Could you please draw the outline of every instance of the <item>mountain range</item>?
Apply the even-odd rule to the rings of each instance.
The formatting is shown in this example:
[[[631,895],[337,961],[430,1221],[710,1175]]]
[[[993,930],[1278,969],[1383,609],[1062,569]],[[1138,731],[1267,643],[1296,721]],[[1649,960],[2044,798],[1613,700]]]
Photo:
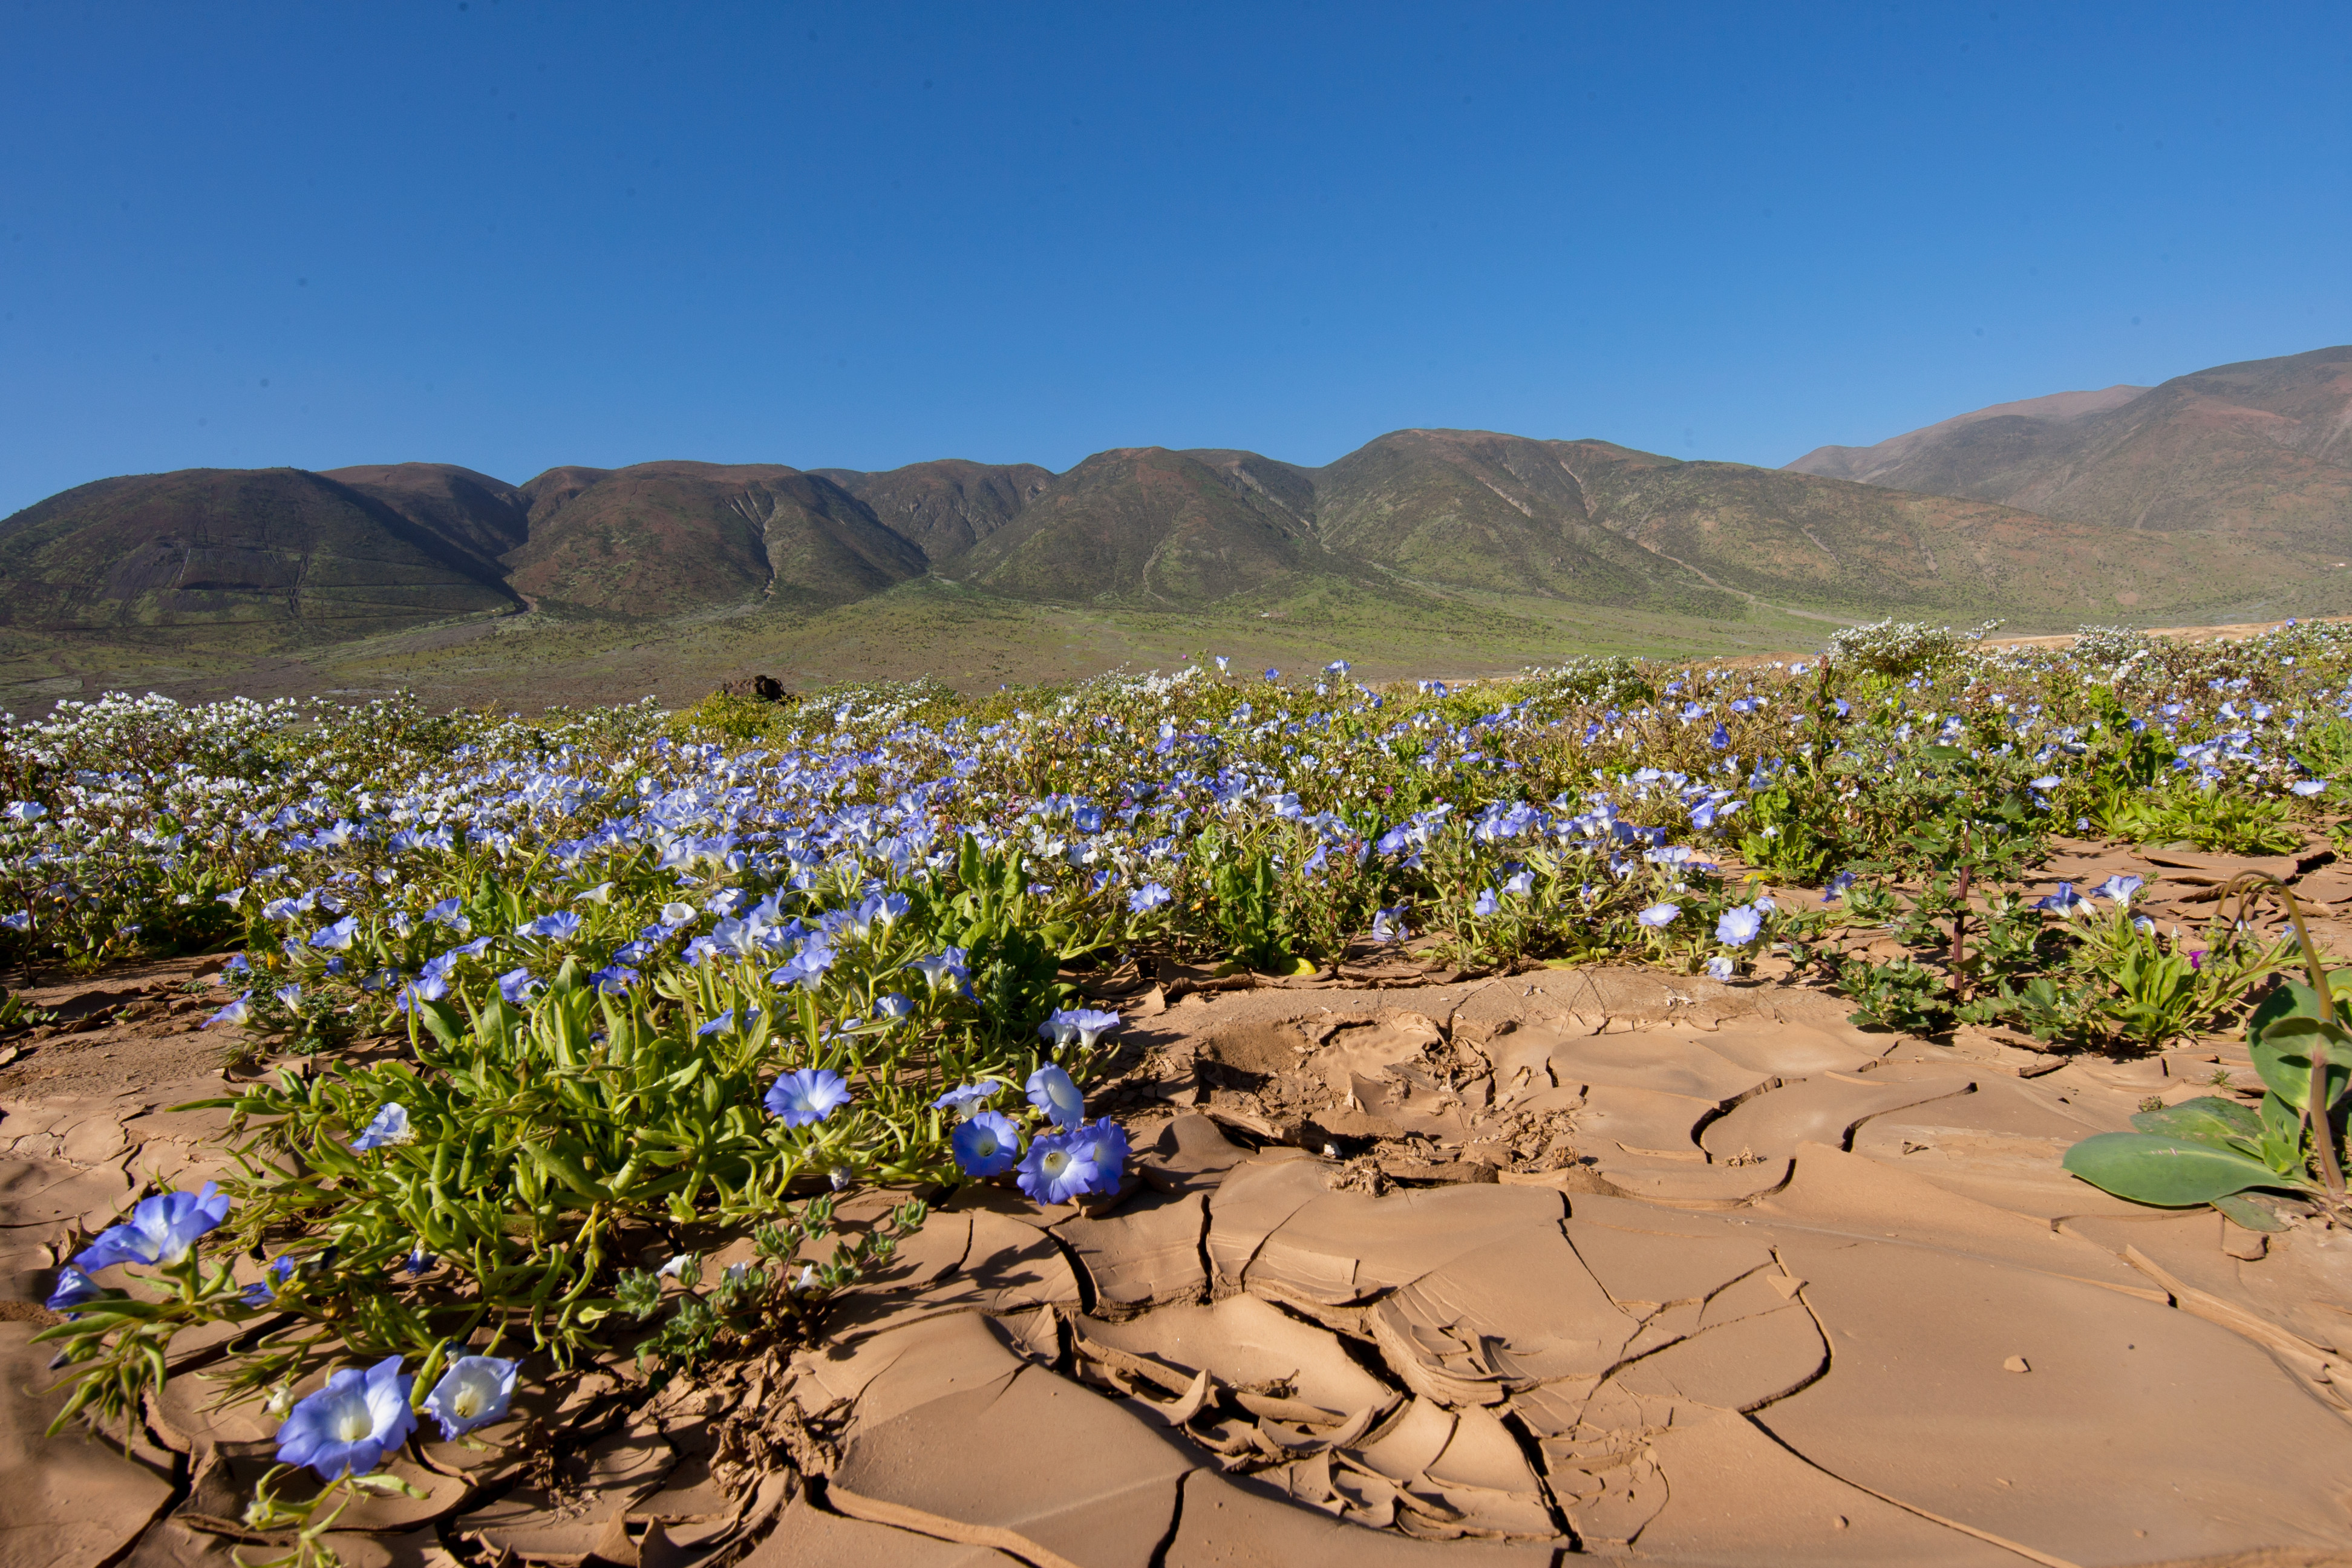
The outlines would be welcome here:
[[[682,461],[552,468],[518,486],[453,465],[416,462],[331,469],[190,470],[96,480],[0,519],[0,624],[26,634],[225,628],[316,643],[471,616],[520,614],[627,625],[845,605],[921,579],[1006,601],[1152,610],[1278,604],[1325,583],[1409,608],[1429,592],[1491,593],[1723,619],[1758,604],[1854,618],[1896,614],[2007,616],[2027,626],[2321,610],[2352,599],[2352,581],[2326,575],[2352,549],[2352,347],[2200,371],[2156,386],[2066,393],[1983,409],[1865,447],[1823,447],[1781,469],[1665,458],[1603,442],[1436,428],[1393,431],[1319,468],[1238,450],[1129,447],[1099,452],[1058,475],[1038,466],[940,459],[881,472]]]

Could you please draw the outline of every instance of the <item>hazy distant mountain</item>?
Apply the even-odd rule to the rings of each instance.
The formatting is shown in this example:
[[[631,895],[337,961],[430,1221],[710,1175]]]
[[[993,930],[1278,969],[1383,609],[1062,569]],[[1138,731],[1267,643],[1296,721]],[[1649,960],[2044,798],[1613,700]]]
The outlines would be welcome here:
[[[0,622],[27,627],[170,626],[236,622],[325,623],[353,635],[385,626],[518,606],[496,561],[412,521],[363,489],[300,469],[197,470],[105,479],[66,491],[0,521]]]
[[[1865,448],[1823,447],[1783,470],[1665,458],[1610,444],[1435,428],[1394,431],[1318,469],[1236,449],[1122,448],[1096,454],[1057,477],[1041,467],[940,459],[882,472],[666,461],[614,468],[557,467],[518,486],[447,464],[407,463],[333,470],[197,470],[100,480],[0,520],[0,625],[55,628],[250,623],[336,637],[527,605],[640,621],[850,603],[928,574],[1018,599],[1167,608],[1201,607],[1244,595],[1267,605],[1342,581],[1410,616],[1438,588],[1473,589],[1647,611],[1738,618],[1749,599],[1854,615],[2006,616],[2030,625],[2215,614],[2342,607],[2352,581],[2312,575],[2315,559],[2352,557],[2352,348],[2200,372],[2155,387],[2066,394],[1981,410]]]
[[[1794,471],[1849,478],[1916,492],[1980,499],[2050,516],[2138,531],[2196,531],[2238,534],[2307,558],[2342,559],[2352,547],[2352,345],[2226,365],[2179,377],[2147,390],[2118,386],[2103,393],[2063,394],[1978,411],[1866,447],[1822,447],[1788,465]]]

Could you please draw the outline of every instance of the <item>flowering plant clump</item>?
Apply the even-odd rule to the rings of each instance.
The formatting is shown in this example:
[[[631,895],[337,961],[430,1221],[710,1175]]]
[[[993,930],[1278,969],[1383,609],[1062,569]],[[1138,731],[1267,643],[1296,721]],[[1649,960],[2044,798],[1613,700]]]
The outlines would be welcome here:
[[[2054,834],[2158,834],[2244,853],[2329,823],[2352,784],[2352,636],[2296,625],[2243,642],[1999,651],[1962,635],[1880,626],[1817,658],[1732,667],[1586,660],[1494,683],[1367,685],[1339,660],[1302,679],[1215,666],[965,699],[933,684],[846,687],[782,705],[430,715],[405,699],[358,707],[102,699],[0,731],[0,958],[89,965],[126,953],[233,949],[210,1026],[284,1066],[230,1097],[238,1169],[215,1190],[148,1198],[58,1280],[68,1412],[135,1410],[184,1328],[245,1324],[230,1392],[260,1397],[394,1362],[445,1432],[471,1432],[520,1364],[551,1370],[631,1348],[667,1365],[798,1333],[924,1220],[910,1196],[883,1223],[836,1237],[834,1194],[994,1181],[1049,1205],[1104,1200],[1130,1175],[1125,1133],[1087,1109],[1086,1088],[1126,1039],[1106,975],[1331,974],[1365,961],[1459,974],[1613,958],[1739,983],[1790,963],[1833,979],[1868,1016],[1930,1032],[1993,1018],[2097,1044],[2158,1042],[2233,1006],[2275,959],[2252,933],[2157,931],[2120,885],[2042,907],[2003,892]],[[1838,945],[1852,931],[1888,932],[1935,962],[1864,960]],[[708,1237],[751,1236],[757,1257],[701,1281]],[[339,1042],[390,1034],[407,1048],[343,1059]],[[1820,910],[1784,909],[1766,887],[1823,889]],[[320,1433],[358,1431],[349,1398]]]

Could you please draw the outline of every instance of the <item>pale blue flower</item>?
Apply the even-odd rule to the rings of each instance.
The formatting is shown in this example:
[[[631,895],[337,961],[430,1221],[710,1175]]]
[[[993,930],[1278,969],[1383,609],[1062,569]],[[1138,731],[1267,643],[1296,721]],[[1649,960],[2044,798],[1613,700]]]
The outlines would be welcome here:
[[[842,1076],[828,1069],[803,1068],[779,1078],[765,1096],[764,1105],[789,1128],[796,1129],[821,1122],[851,1100],[851,1090]]]
[[[127,1263],[173,1265],[185,1258],[199,1238],[226,1221],[231,1200],[209,1181],[196,1194],[169,1193],[147,1198],[136,1205],[130,1219],[109,1227],[72,1261],[74,1266],[93,1274],[114,1265]]]
[[[246,1022],[249,1012],[249,992],[209,1016],[198,1027],[207,1028],[216,1024],[241,1025]]]
[[[1704,967],[1709,977],[1718,982],[1728,982],[1736,976],[1737,969],[1734,961],[1727,955],[1717,954],[1708,959]]]
[[[403,1105],[394,1102],[383,1105],[351,1145],[354,1152],[364,1152],[389,1145],[410,1143],[415,1138],[408,1113]]]
[[[402,1373],[402,1358],[394,1354],[365,1371],[346,1369],[334,1373],[324,1388],[299,1402],[278,1429],[277,1456],[279,1463],[309,1466],[323,1479],[374,1471],[387,1451],[396,1451],[417,1425],[410,1405],[413,1379]]]
[[[1149,882],[1130,894],[1128,902],[1129,912],[1137,914],[1148,913],[1171,901],[1172,896],[1169,889],[1156,882]]]
[[[1751,906],[1742,905],[1727,910],[1719,918],[1716,930],[1717,940],[1731,946],[1743,946],[1755,940],[1761,931],[1763,921],[1762,914]]]
[[[1530,870],[1523,869],[1505,882],[1500,889],[1503,893],[1518,897],[1526,897],[1532,893],[1534,883],[1534,873]]]
[[[908,966],[923,973],[934,991],[958,989],[969,980],[965,948],[950,947],[937,954],[912,961]]]
[[[896,1022],[910,1016],[916,1011],[913,1000],[901,993],[888,993],[877,999],[875,1007],[876,1017]]]
[[[979,1110],[959,1125],[950,1136],[950,1149],[960,1167],[968,1174],[979,1179],[997,1176],[1013,1168],[1022,1159],[1023,1148],[1020,1132],[1012,1120],[994,1110]]]
[[[2127,908],[2133,898],[2145,884],[2144,879],[2136,875],[2115,874],[2093,889],[2095,895],[2105,898],[2122,907]]]
[[[1680,913],[1679,907],[1672,903],[1662,901],[1642,910],[1635,917],[1639,924],[1654,929],[1662,928],[1673,922]]]
[[[974,1115],[1007,1086],[1001,1080],[990,1078],[950,1089],[931,1102],[931,1109],[953,1110],[965,1120]]]
[[[1058,1066],[1048,1064],[1036,1069],[1027,1080],[1025,1090],[1030,1102],[1060,1127],[1066,1129],[1078,1125],[1086,1115],[1083,1095],[1067,1072]]]
[[[1402,942],[1410,938],[1411,932],[1403,920],[1406,906],[1402,905],[1376,911],[1370,936],[1375,943],[1389,944]]]
[[[1494,889],[1490,888],[1482,890],[1474,903],[1472,910],[1473,914],[1479,917],[1492,917],[1499,912],[1499,905]]]
[[[502,997],[509,1004],[516,1006],[527,1005],[533,990],[539,984],[525,967],[519,967],[499,976],[498,984]]]
[[[561,910],[543,915],[532,922],[530,929],[532,934],[557,942],[568,942],[577,937],[585,925],[583,918],[573,910]]]
[[[452,1441],[480,1426],[499,1421],[507,1415],[516,1384],[519,1362],[484,1355],[467,1355],[457,1358],[425,1398],[423,1409],[439,1423],[446,1438]]]
[[[359,921],[356,916],[346,916],[315,932],[310,940],[310,946],[322,950],[343,951],[351,947],[359,929]]]
[[[2088,904],[2090,900],[2077,893],[2071,882],[2061,880],[2055,892],[2035,901],[2032,907],[2071,916]]]

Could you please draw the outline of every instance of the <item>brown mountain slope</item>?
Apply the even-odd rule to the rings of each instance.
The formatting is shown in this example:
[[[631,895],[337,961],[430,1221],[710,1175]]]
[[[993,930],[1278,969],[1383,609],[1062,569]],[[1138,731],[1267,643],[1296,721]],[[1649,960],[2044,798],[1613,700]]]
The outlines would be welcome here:
[[[1173,605],[1206,602],[1260,588],[1305,565],[1323,564],[1307,527],[1286,510],[1186,454],[1149,447],[1096,453],[1057,479],[1005,526],[983,539],[945,569],[957,577],[1016,596],[1080,602],[1112,599]]]
[[[1787,470],[1864,482],[1880,482],[1909,458],[1952,437],[1966,426],[1993,419],[2012,418],[2054,424],[2065,423],[2118,407],[2149,391],[2147,387],[2120,384],[2099,391],[2067,392],[1988,406],[1865,447],[1822,446],[1785,466]]]
[[[2089,619],[2194,614],[2261,602],[2287,563],[2248,541],[2219,548],[2208,540],[2148,536],[2099,525],[2047,518],[1989,503],[1908,494],[1853,482],[1725,463],[1676,461],[1597,442],[1550,443],[1575,475],[1599,522],[1633,544],[1691,568],[1715,585],[1771,600],[1882,615],[1998,616],[2033,625],[2065,625]]]
[[[323,471],[323,476],[383,503],[403,517],[464,551],[491,560],[525,542],[528,529],[527,504],[517,488],[478,472],[452,465],[422,463],[352,467]]]
[[[961,459],[940,459],[877,473],[827,468],[808,472],[834,483],[864,504],[878,521],[922,551],[928,561],[937,562],[960,553],[1003,525],[1054,480],[1051,471],[1033,464],[989,465]]]
[[[257,470],[198,469],[107,479],[63,492],[0,521],[0,622],[26,627],[161,626],[248,622],[312,623],[348,636],[422,619],[518,607],[493,563],[412,521],[369,494],[312,472],[278,468]]]
[[[1836,464],[1866,469],[1873,483],[1908,490],[1992,500],[2055,517],[2144,531],[2196,531],[2242,535],[2259,549],[2276,550],[2305,562],[2333,562],[2352,553],[2352,345],[2221,366],[2173,379],[2111,408],[2062,417],[1989,410],[1867,448],[1893,461],[1823,456],[1851,449],[1822,448],[1790,467],[1819,473]]]
[[[555,469],[521,488],[530,505],[530,540],[505,558],[510,584],[520,594],[614,614],[653,618],[770,598],[802,603],[839,603],[872,593],[924,571],[921,551],[876,521],[869,510],[833,481],[780,465],[722,465],[670,460],[611,470]]]
[[[1317,535],[1328,549],[1432,581],[1506,591],[1548,593],[1585,603],[1654,604],[1662,598],[1706,598],[1706,590],[1667,561],[1644,554],[1596,520],[1575,474],[1560,457],[1565,444],[1483,431],[1416,429],[1383,435],[1315,473]]]

